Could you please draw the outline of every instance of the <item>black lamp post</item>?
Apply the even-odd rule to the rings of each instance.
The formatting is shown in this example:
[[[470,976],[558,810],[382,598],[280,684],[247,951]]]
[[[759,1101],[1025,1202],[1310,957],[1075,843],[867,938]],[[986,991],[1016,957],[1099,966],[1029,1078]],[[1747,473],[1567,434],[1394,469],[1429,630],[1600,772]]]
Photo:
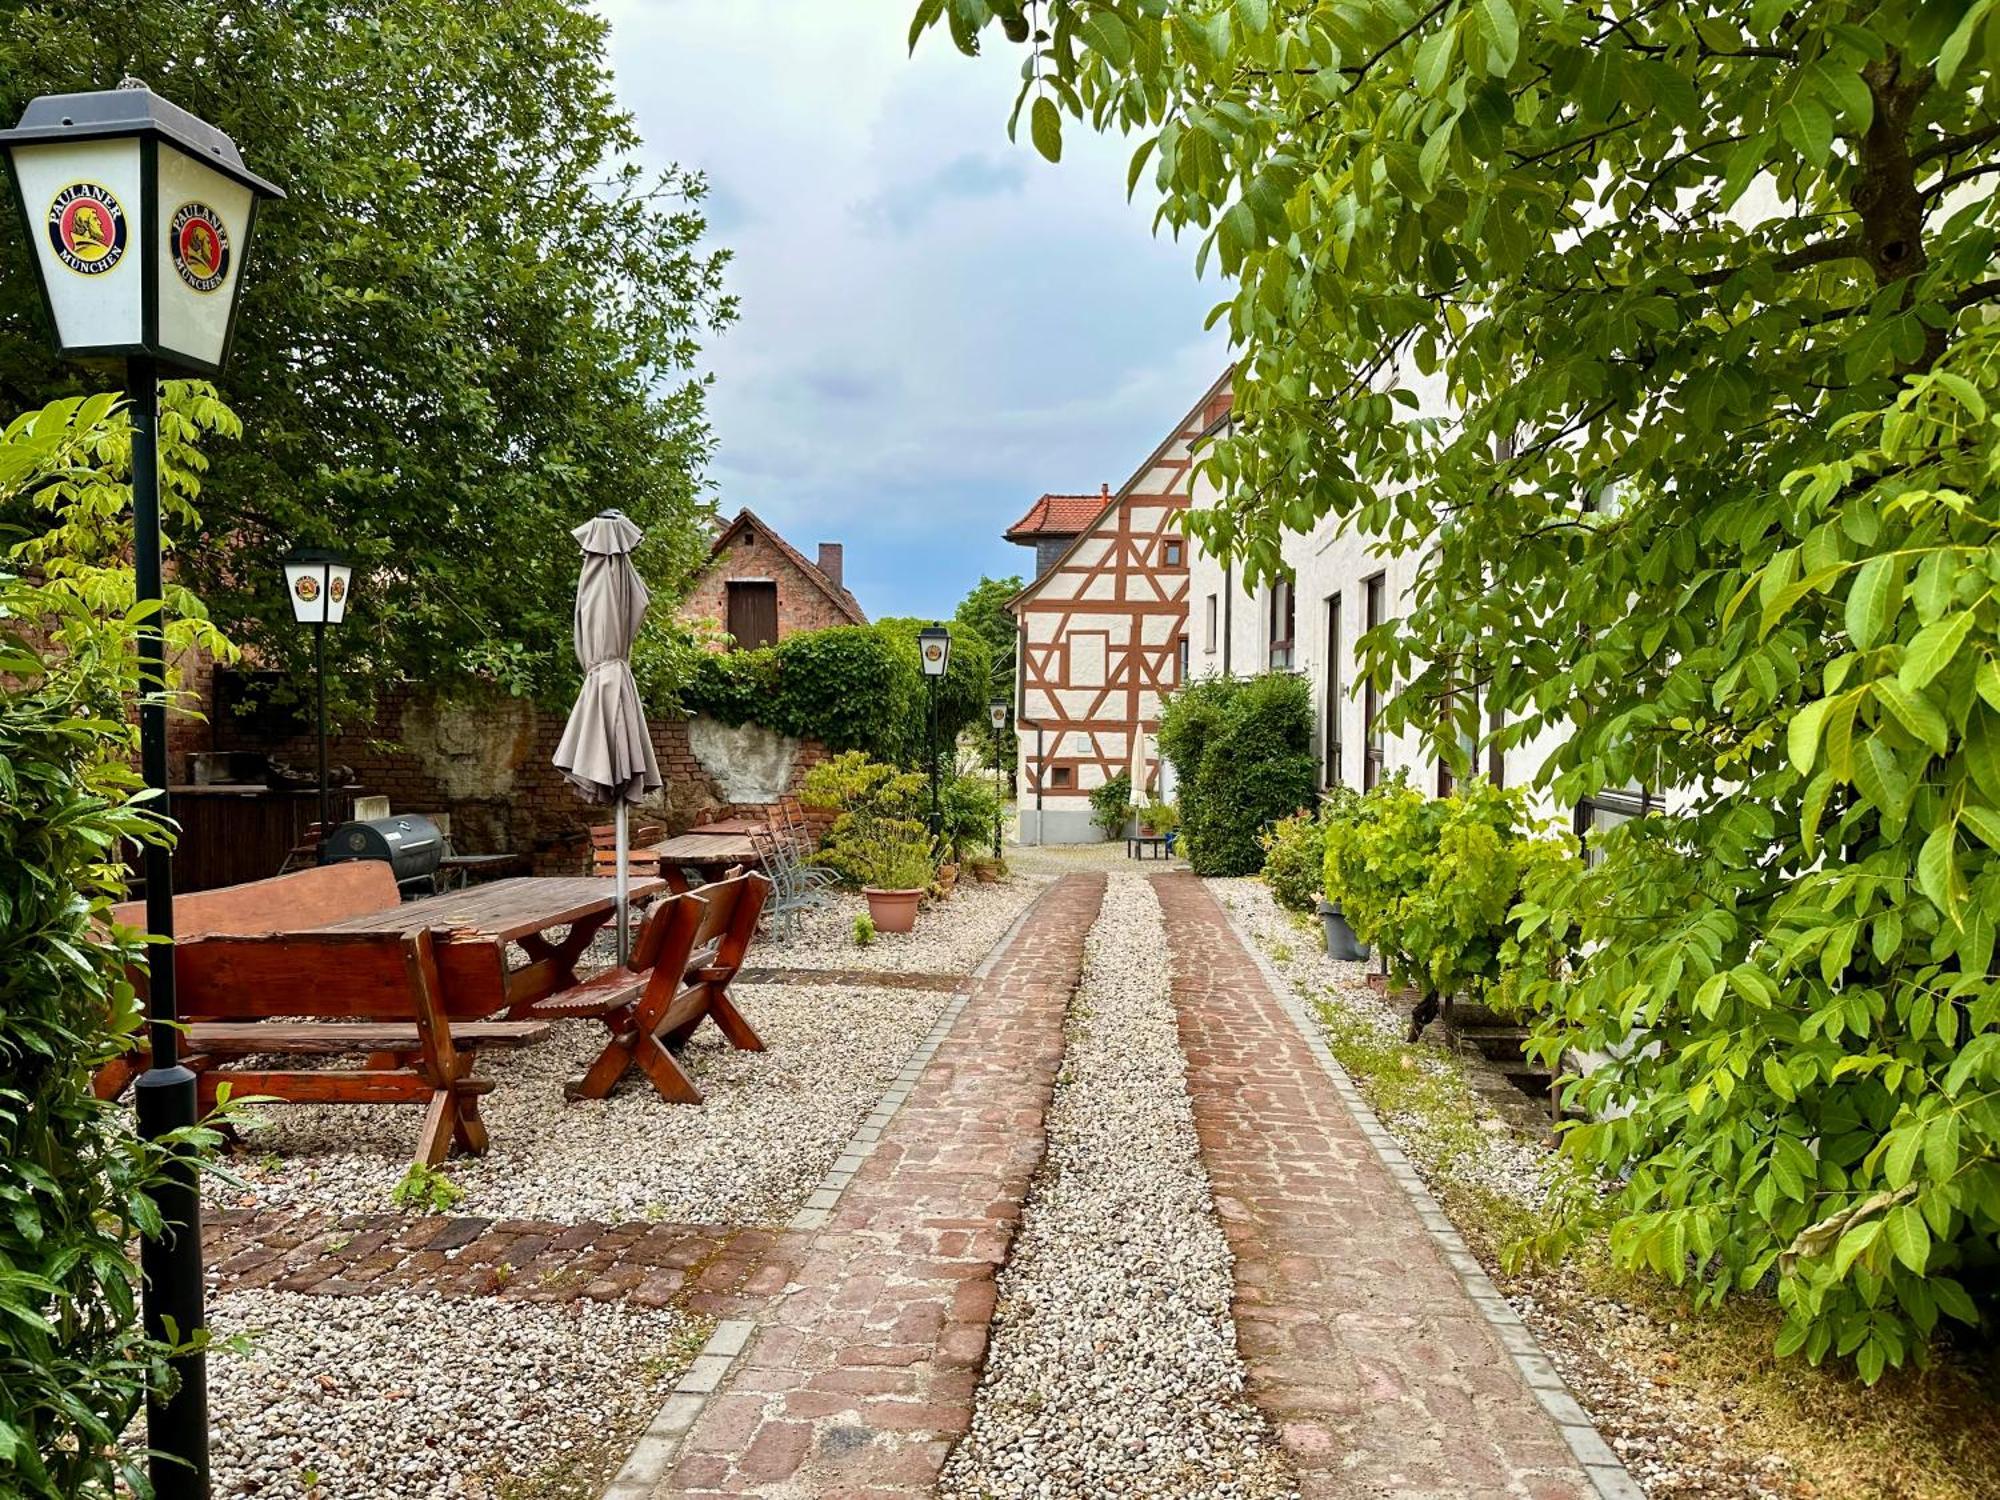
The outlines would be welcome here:
[[[136,603],[146,612],[137,630],[142,774],[157,816],[169,817],[158,436],[160,377],[167,372],[213,377],[225,367],[235,327],[242,273],[259,200],[283,195],[246,168],[234,144],[220,131],[128,79],[116,90],[39,97],[29,102],[16,129],[0,132],[58,352],[69,359],[123,362],[130,414]],[[164,1227],[141,1244],[145,1328],[151,1338],[192,1342],[205,1328],[198,1184],[191,1166],[177,1165],[155,1194]],[[203,1500],[210,1494],[205,1357],[197,1351],[174,1358],[175,1393],[148,1401],[151,1481],[160,1500]],[[196,1122],[196,1077],[181,1064],[172,950],[154,947],[148,998],[150,1065],[134,1086],[138,1130],[149,1141]],[[172,849],[156,843],[145,850],[147,928],[169,944],[174,932]]]
[[[332,830],[329,779],[324,642],[326,626],[343,621],[351,584],[351,565],[334,553],[313,549],[298,549],[283,561],[286,583],[297,623],[312,626],[317,708],[317,759],[318,821],[322,843]]]
[[[1005,777],[1002,760],[1009,705],[1005,700],[994,700],[989,705],[989,715],[994,734],[994,754],[996,778],[996,805],[993,852],[996,860],[1002,857]]]
[[[928,690],[928,750],[930,765],[930,831],[934,840],[941,832],[939,757],[938,735],[939,729],[938,697],[940,684],[948,670],[952,642],[949,631],[939,623],[934,622],[918,633],[920,663]]]

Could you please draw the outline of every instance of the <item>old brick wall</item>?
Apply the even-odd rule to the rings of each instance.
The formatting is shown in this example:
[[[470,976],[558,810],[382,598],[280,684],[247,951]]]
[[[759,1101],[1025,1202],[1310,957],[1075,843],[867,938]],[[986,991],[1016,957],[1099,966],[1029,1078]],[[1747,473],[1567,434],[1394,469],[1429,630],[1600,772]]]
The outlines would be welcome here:
[[[453,845],[462,852],[527,852],[540,873],[573,873],[585,867],[589,826],[610,821],[609,809],[582,802],[552,763],[567,715],[495,692],[446,696],[407,685],[383,693],[369,722],[346,725],[329,740],[330,762],[351,768],[364,792],[387,796],[396,812],[444,812],[450,814]],[[636,812],[640,820],[661,823],[672,833],[713,817],[762,813],[762,807],[729,804],[691,749],[686,721],[660,718],[649,723],[665,787],[659,799]],[[222,717],[188,731],[171,770],[176,779],[185,778],[187,749],[246,750],[268,754],[310,775],[317,753],[311,736],[262,741]],[[810,768],[826,757],[823,748],[807,740],[795,754],[788,791],[796,793]]]
[[[711,560],[676,613],[689,622],[707,621],[722,629],[727,625],[726,585],[732,578],[774,580],[777,585],[777,619],[779,640],[801,632],[854,623],[784,551],[748,527],[735,542]]]

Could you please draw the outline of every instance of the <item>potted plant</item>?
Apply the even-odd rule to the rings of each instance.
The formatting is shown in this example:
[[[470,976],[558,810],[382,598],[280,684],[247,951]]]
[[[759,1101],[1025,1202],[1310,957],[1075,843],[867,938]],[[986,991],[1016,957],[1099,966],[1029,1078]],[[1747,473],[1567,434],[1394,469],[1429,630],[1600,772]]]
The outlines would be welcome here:
[[[1347,962],[1366,962],[1370,956],[1370,947],[1359,940],[1342,907],[1341,888],[1333,877],[1338,865],[1337,850],[1343,838],[1349,837],[1365,815],[1362,795],[1345,786],[1334,786],[1323,796],[1317,822],[1319,841],[1315,855],[1325,892],[1316,898],[1316,910],[1323,927],[1327,958]]]
[[[1139,807],[1136,814],[1141,835],[1148,837],[1172,835],[1178,824],[1178,812],[1173,806],[1162,801],[1154,800]]]
[[[855,853],[871,920],[878,932],[899,934],[913,931],[918,907],[937,874],[928,840],[921,825],[898,819],[881,819],[874,824]]]

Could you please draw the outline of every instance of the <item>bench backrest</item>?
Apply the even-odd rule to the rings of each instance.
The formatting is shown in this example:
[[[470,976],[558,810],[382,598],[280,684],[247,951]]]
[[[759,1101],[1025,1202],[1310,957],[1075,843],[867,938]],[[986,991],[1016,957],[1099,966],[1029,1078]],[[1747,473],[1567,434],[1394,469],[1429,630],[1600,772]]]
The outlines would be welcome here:
[[[727,970],[730,977],[740,968],[748,951],[765,901],[773,882],[761,873],[750,872],[699,887],[695,893],[707,903],[702,923],[695,937],[691,965]]]
[[[391,865],[380,861],[353,861],[314,867],[258,881],[176,895],[174,905],[176,936],[185,940],[218,934],[255,935],[324,924],[395,906],[401,901]],[[144,901],[133,901],[113,907],[112,919],[120,925],[143,928],[146,922]]]
[[[216,935],[176,945],[178,1008],[185,1019],[244,1019],[279,1016],[337,1019],[414,1019],[423,994],[435,1005],[442,997],[429,933],[360,932],[299,935]],[[483,964],[493,969],[480,986],[483,993],[500,994],[502,951],[497,943],[455,946],[451,954],[454,965]],[[427,973],[420,975],[414,967],[411,939],[422,936]]]

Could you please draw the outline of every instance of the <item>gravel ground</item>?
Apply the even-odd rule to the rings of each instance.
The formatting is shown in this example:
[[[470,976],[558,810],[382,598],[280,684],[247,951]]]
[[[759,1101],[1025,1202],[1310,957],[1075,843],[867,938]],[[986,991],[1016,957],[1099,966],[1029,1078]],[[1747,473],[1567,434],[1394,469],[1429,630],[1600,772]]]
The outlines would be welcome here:
[[[934,991],[738,984],[737,1002],[767,1044],[765,1053],[736,1052],[711,1024],[698,1031],[682,1060],[707,1098],[701,1107],[667,1104],[636,1074],[608,1101],[568,1100],[563,1085],[581,1074],[603,1045],[603,1028],[580,1021],[560,1023],[547,1041],[519,1052],[488,1052],[480,1067],[497,1085],[481,1104],[492,1144],[484,1158],[453,1157],[445,1170],[466,1195],[457,1212],[568,1221],[649,1219],[742,1225],[782,1223],[796,1211],[942,1011],[949,995]],[[244,1186],[215,1185],[210,1196],[225,1206],[377,1213],[391,1208],[390,1192],[408,1167],[421,1117],[416,1107],[275,1105],[259,1112],[262,1123],[244,1132],[244,1149],[229,1161]]]
[[[1735,1398],[1674,1381],[1673,1329],[1660,1327],[1648,1314],[1590,1292],[1567,1266],[1508,1276],[1476,1242],[1475,1246],[1488,1269],[1648,1497],[1725,1496],[1769,1500],[1802,1494],[1782,1457],[1763,1451],[1735,1422]],[[1318,931],[1299,928],[1255,878],[1209,881],[1240,931],[1257,944],[1291,982],[1342,1028],[1359,1028],[1384,1044],[1402,1042],[1408,1011],[1365,983],[1366,965],[1328,961]],[[1474,1093],[1472,1106],[1480,1137],[1471,1151],[1457,1122],[1413,1113],[1381,1112],[1381,1118],[1449,1209],[1456,1189],[1494,1191],[1531,1210],[1543,1204],[1555,1160],[1543,1137],[1519,1134]],[[1466,1062],[1441,1047],[1429,1047],[1413,1064],[1439,1080],[1462,1079]]]
[[[830,910],[801,913],[792,936],[777,927],[757,942],[748,961],[753,966],[966,974],[972,971],[1042,889],[1041,881],[1018,878],[983,884],[963,875],[950,900],[926,904],[920,911],[915,931],[906,935],[881,934],[867,947],[856,946],[853,936],[855,917],[866,910],[865,898],[856,893],[836,893]]]
[[[1276,1442],[1247,1396],[1230,1313],[1232,1264],[1199,1157],[1165,965],[1163,916],[1148,883],[1114,877],[1087,945],[1084,978],[1070,1009],[1064,1066],[1048,1117],[1047,1155],[1032,1184],[1022,1227],[1000,1280],[993,1338],[969,1436],[952,1453],[939,1484],[942,1500],[1126,1494],[1166,1497],[1275,1497],[1296,1495]]]
[[[595,1495],[698,1348],[707,1327],[676,1312],[628,1310],[596,1303],[550,1306],[416,1295],[352,1300],[261,1291],[223,1295],[212,1302],[210,1320],[218,1336],[247,1335],[245,1350],[219,1349],[210,1359],[214,1486],[217,1496],[283,1496],[290,1500],[555,1500]]]

